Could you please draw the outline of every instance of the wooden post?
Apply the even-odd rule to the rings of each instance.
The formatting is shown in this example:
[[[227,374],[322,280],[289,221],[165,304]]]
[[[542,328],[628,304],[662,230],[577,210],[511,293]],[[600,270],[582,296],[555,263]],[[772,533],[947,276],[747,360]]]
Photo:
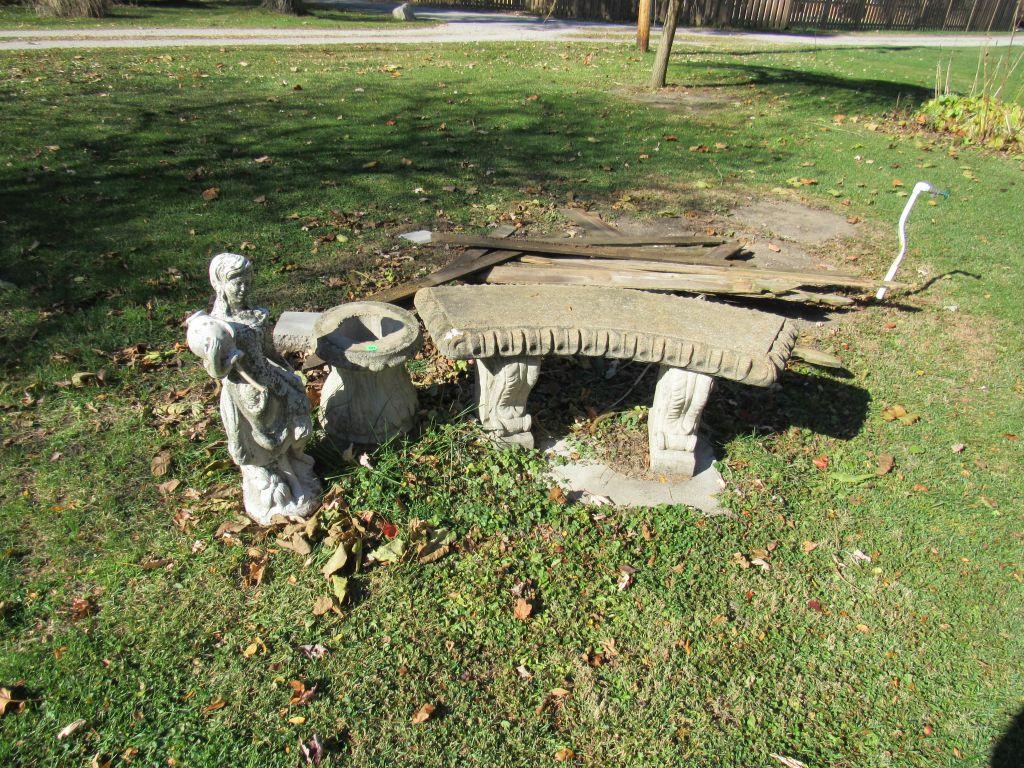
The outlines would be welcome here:
[[[649,43],[651,20],[652,0],[639,0],[637,42],[640,53],[647,53],[649,49]]]
[[[669,0],[669,3],[658,46],[650,84],[652,89],[659,89],[665,87],[668,63],[681,8],[681,0]]]

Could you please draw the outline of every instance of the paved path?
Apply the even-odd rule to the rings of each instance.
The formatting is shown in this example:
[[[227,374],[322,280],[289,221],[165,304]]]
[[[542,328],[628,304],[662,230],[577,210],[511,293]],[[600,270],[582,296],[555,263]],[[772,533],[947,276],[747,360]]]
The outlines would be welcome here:
[[[436,26],[404,26],[396,24],[374,29],[228,28],[166,28],[148,27],[0,30],[0,50],[32,50],[56,48],[134,48],[192,46],[395,44],[449,42],[602,40],[632,41],[634,28],[629,25],[556,19],[546,21],[534,17],[488,12],[417,7],[415,12],[420,18],[441,22]],[[762,43],[837,46],[899,46],[962,47],[989,44],[1007,44],[1009,36],[877,34],[808,34],[759,33],[702,29],[681,29],[678,34],[687,36],[687,42],[749,41]],[[371,3],[360,0],[336,0],[321,4],[339,8],[390,12],[395,3]],[[1014,42],[1024,43],[1024,34]]]

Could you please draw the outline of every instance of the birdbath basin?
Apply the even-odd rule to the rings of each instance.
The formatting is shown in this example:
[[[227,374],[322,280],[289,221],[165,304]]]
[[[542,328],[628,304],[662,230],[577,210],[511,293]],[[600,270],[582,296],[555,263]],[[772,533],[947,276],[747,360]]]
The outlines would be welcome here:
[[[422,337],[418,321],[412,313],[393,305],[379,302],[352,302],[328,310],[315,322],[316,354],[332,368],[321,392],[320,420],[329,436],[342,446],[352,443],[379,444],[410,430],[414,424],[417,410],[417,395],[404,363],[421,347]]]

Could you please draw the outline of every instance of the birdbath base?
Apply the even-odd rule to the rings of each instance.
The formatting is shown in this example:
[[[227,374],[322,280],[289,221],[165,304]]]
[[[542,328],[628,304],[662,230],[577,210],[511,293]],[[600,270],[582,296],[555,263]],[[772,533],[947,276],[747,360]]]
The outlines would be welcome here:
[[[352,302],[325,312],[314,327],[317,355],[332,367],[321,393],[320,420],[330,438],[340,445],[351,443],[380,444],[408,431],[414,426],[418,405],[417,394],[404,363],[419,349],[422,340],[418,322],[413,314],[396,306],[378,302]]]

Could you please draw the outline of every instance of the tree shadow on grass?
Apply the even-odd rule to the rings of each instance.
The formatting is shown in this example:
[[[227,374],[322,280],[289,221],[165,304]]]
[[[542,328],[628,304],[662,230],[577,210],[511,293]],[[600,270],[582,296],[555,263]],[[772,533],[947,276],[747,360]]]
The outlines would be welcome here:
[[[632,133],[660,130],[664,116],[603,93],[580,91],[531,96],[536,83],[512,84],[497,80],[482,90],[478,80],[445,69],[445,85],[377,79],[365,101],[353,89],[367,77],[325,72],[300,90],[238,92],[249,86],[232,80],[218,90],[203,83],[220,59],[191,54],[164,66],[155,55],[135,77],[148,77],[147,87],[97,98],[106,86],[75,79],[62,112],[20,98],[22,127],[6,141],[18,163],[0,170],[0,277],[20,287],[4,296],[9,309],[44,313],[35,322],[4,331],[0,367],[44,361],[55,344],[105,348],[142,341],[120,315],[145,308],[148,317],[168,322],[210,300],[205,264],[216,251],[239,249],[247,240],[258,268],[257,294],[276,311],[301,305],[329,306],[370,291],[360,272],[374,280],[373,243],[336,248],[332,270],[343,282],[329,292],[316,277],[326,260],[307,258],[320,236],[345,232],[332,219],[332,213],[371,212],[384,235],[438,223],[438,210],[468,209],[494,199],[559,198],[570,192],[583,199],[606,199],[634,181],[635,141],[619,129],[620,119],[629,119]],[[746,82],[769,84],[800,82],[854,94],[870,109],[906,88],[901,84],[821,76],[773,67],[729,65]],[[717,163],[723,173],[740,173],[758,159],[759,148],[742,146]],[[659,171],[676,175],[706,170],[701,159],[682,152]],[[696,121],[672,127],[682,145],[701,143],[708,127]],[[413,270],[444,255],[417,252]],[[19,98],[16,87],[0,84],[0,99]],[[774,149],[781,164],[796,150]],[[184,77],[200,84],[191,90],[178,87]],[[215,200],[202,198],[208,189],[217,189]],[[356,117],[338,121],[344,111]]]
[[[934,90],[911,83],[869,78],[846,77],[789,67],[745,63],[741,61],[715,61],[692,74],[675,66],[671,71],[673,75],[688,73],[687,87],[715,89],[748,86],[780,86],[803,89],[806,97],[817,97],[824,94],[841,95],[848,111],[869,111],[892,108],[898,98],[901,104],[913,105],[922,103],[934,95]],[[733,76],[724,82],[716,75],[723,70]]]
[[[1019,768],[1024,765],[1024,709],[1020,709],[994,746],[991,754],[990,763],[991,768]]]

